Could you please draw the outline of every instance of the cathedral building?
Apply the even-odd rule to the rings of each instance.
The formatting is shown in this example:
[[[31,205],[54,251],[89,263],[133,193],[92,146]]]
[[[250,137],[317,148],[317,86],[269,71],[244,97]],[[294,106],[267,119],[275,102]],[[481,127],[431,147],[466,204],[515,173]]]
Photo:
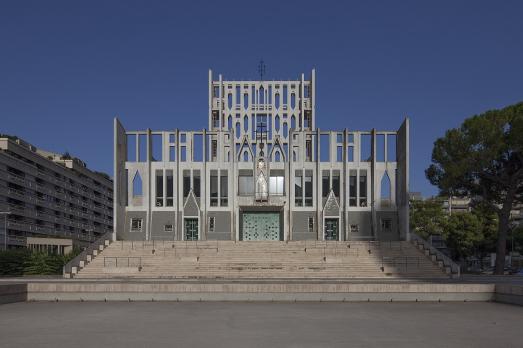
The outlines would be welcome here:
[[[209,70],[208,129],[192,131],[173,128],[169,130],[126,130],[118,119],[114,119],[114,192],[114,233],[117,240],[221,240],[245,241],[336,240],[408,240],[409,120],[405,120],[398,130],[388,131],[376,129],[362,131],[350,129],[350,118],[339,130],[322,130],[317,127],[315,107],[316,99],[315,74],[313,69],[308,80],[303,73],[297,80],[260,81],[226,80],[220,74],[216,80]]]

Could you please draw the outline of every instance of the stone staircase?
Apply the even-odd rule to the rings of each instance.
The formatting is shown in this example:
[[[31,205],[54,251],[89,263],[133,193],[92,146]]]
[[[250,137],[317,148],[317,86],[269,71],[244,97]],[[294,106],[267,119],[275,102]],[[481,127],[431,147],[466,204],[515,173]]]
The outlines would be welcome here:
[[[360,278],[447,278],[452,275],[449,269],[432,258],[425,255],[425,251],[408,242],[367,242],[357,241],[333,242],[309,241],[269,242],[198,241],[189,242],[175,241],[116,241],[108,245],[104,243],[103,250],[97,250],[97,257],[70,274],[75,278],[174,279],[337,279]]]

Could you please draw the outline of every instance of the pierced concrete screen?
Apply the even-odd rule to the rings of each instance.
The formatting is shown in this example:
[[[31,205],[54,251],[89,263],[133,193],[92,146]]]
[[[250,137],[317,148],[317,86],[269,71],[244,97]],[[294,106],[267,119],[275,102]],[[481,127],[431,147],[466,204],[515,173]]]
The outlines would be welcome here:
[[[193,159],[194,162],[203,162],[203,148],[204,150],[203,142],[204,138],[202,134],[194,134],[193,139],[192,149]]]
[[[138,137],[139,147],[138,159],[136,160],[139,162],[146,162],[148,157],[147,154],[147,135],[144,134],[140,134]]]
[[[376,161],[379,162],[385,162],[385,135],[383,134],[377,134],[376,137]]]
[[[321,134],[320,137],[320,161],[323,162],[329,162],[330,160],[330,138],[328,134]]]
[[[372,160],[371,147],[371,142],[372,138],[370,134],[361,134],[360,141],[361,141],[360,148],[360,161],[365,162],[371,161]]]
[[[127,135],[127,161],[132,162],[136,162],[137,160],[136,137],[137,138],[135,134],[129,134],[131,135]]]
[[[390,162],[396,162],[396,135],[392,134],[388,134],[387,137],[387,161]]]
[[[163,157],[162,156],[162,135],[160,134],[152,134],[151,137],[151,147],[152,147],[151,152],[152,158],[151,156],[151,161],[162,161]]]

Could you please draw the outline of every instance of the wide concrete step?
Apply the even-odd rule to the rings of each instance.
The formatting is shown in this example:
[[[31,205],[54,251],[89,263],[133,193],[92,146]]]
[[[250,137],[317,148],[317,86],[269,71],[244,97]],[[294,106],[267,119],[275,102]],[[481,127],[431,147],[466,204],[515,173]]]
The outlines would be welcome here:
[[[379,243],[375,242],[238,242],[227,241],[170,242],[143,242],[117,241],[106,246],[95,259],[85,266],[75,277],[82,278],[109,278],[113,277],[134,278],[242,278],[313,278],[384,278],[405,276],[412,277],[448,277],[440,267],[414,246],[406,242]]]

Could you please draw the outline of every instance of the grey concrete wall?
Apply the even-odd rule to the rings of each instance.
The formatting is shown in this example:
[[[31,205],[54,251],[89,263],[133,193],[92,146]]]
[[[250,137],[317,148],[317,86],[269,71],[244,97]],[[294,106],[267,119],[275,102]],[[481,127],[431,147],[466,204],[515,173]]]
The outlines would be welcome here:
[[[177,240],[177,234],[175,221],[176,213],[175,211],[152,211],[152,219],[151,240]],[[165,225],[170,223],[173,227],[173,232],[165,232]]]
[[[119,240],[132,240],[136,241],[141,240],[145,240],[147,221],[147,213],[144,211],[128,211],[125,215],[123,225],[124,223],[124,227],[117,236]],[[143,219],[142,226],[142,232],[130,232],[131,225],[130,227],[132,217],[133,218],[139,218]]]
[[[367,240],[372,237],[372,217],[371,212],[367,211],[349,211],[348,214],[349,236],[349,240],[361,240],[359,239]],[[350,225],[352,225],[355,224],[359,226],[359,233],[350,232]]]
[[[296,211],[292,213],[293,224],[292,229],[293,235],[296,233],[310,233],[308,225],[308,218],[310,217],[314,218],[314,225],[312,231],[316,237],[318,223],[316,211]]]
[[[231,240],[231,212],[215,211],[208,211],[207,216],[207,240]],[[215,221],[214,232],[208,231],[208,222],[210,217],[214,217]]]
[[[376,239],[382,241],[395,241],[400,240],[400,236],[398,226],[398,216],[397,212],[393,211],[376,211],[377,236]],[[390,219],[392,224],[391,229],[388,231],[383,230],[381,224],[381,219]]]
[[[297,241],[306,240],[317,240],[317,233],[315,232],[293,232],[292,239]]]

